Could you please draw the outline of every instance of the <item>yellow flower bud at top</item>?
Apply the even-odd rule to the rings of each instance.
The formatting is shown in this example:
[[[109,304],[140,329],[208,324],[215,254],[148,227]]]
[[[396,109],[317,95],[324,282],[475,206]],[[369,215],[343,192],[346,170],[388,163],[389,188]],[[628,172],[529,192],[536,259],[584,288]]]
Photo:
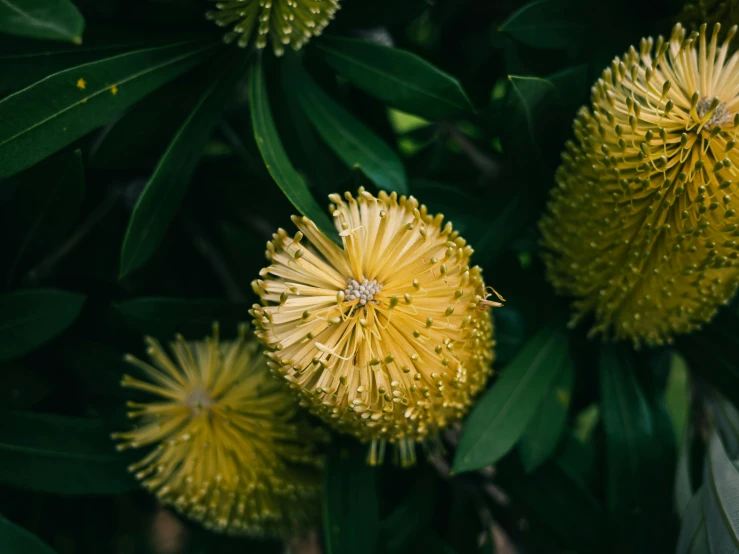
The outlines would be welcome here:
[[[155,339],[147,338],[152,365],[128,355],[127,360],[148,376],[145,381],[126,375],[123,386],[154,395],[157,400],[145,403],[129,402],[129,416],[139,424],[133,431],[113,434],[119,449],[148,448],[148,454],[130,468],[145,487],[157,495],[160,501],[213,530],[235,535],[268,536],[287,536],[305,529],[316,521],[322,504],[323,458],[317,452],[317,443],[325,440],[325,432],[310,425],[286,386],[272,376],[256,340],[246,340],[247,326],[241,326],[239,338],[232,342],[219,342],[217,326],[214,326],[214,336],[203,341],[187,343],[181,336],[171,345],[172,359]]]
[[[254,37],[257,48],[264,49],[270,40],[275,55],[280,56],[284,53],[284,47],[289,46],[298,51],[314,36],[318,36],[333,18],[340,5],[340,0],[215,0],[217,10],[207,12],[206,17],[220,26],[232,29],[223,36],[227,44],[236,41],[240,47],[247,47]]]
[[[333,218],[343,244],[342,249],[321,233],[312,221],[304,217],[293,220],[305,238],[299,245],[282,229],[273,236],[271,265],[261,271],[260,289],[263,303],[253,307],[257,336],[270,350],[271,366],[285,377],[311,410],[332,426],[371,444],[369,463],[381,463],[387,442],[397,445],[401,464],[410,466],[415,460],[415,442],[435,439],[440,430],[462,418],[491,373],[493,328],[488,306],[501,305],[488,299],[480,268],[469,266],[472,250],[450,225],[442,226],[443,215],[432,216],[415,198],[381,192],[377,198],[360,188],[358,196],[331,194]],[[298,247],[305,251],[301,258],[293,256]],[[287,292],[287,300],[281,304],[281,296]]]
[[[581,109],[574,123],[575,140],[567,143],[546,214],[540,222],[549,278],[559,293],[574,296],[577,316],[592,312],[597,322],[592,332],[632,340],[635,344],[668,342],[675,334],[691,331],[712,318],[719,306],[730,300],[739,282],[736,205],[739,153],[735,146],[739,119],[738,55],[731,55],[730,45],[736,26],[719,42],[719,24],[708,32],[705,25],[690,35],[678,24],[668,41],[646,39],[612,62],[592,88],[592,105]]]

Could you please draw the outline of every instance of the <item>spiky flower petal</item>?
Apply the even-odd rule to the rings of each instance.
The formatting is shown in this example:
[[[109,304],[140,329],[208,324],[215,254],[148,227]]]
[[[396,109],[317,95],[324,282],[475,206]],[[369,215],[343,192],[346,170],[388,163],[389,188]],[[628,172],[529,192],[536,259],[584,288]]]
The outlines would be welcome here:
[[[124,376],[123,386],[154,395],[157,399],[147,403],[129,402],[129,416],[139,422],[134,430],[114,435],[121,449],[150,447],[149,453],[131,468],[137,478],[165,504],[219,532],[257,536],[288,535],[312,523],[320,509],[323,459],[316,451],[316,442],[324,439],[324,434],[308,424],[286,386],[272,376],[256,340],[247,340],[247,327],[241,326],[238,340],[220,343],[215,325],[213,336],[203,341],[187,343],[180,335],[171,346],[173,360],[155,339],[146,338],[153,366],[128,355],[126,360],[141,369],[147,380]]]
[[[739,154],[735,146],[739,121],[739,55],[730,56],[730,42],[737,30],[734,26],[723,41],[719,41],[719,25],[707,34],[705,25],[689,35],[677,24],[669,41],[642,39],[638,52],[633,46],[621,59],[617,57],[592,88],[592,108],[582,108],[574,123],[575,140],[567,144],[546,215],[541,222],[549,276],[558,291],[578,298],[573,305],[579,314],[594,312],[597,323],[592,331],[640,342],[663,343],[678,333],[689,332],[712,318],[718,307],[729,300],[739,283],[738,238],[735,195]]]
[[[265,306],[255,305],[252,312],[257,328],[256,334],[270,350],[271,366],[288,380],[311,410],[337,429],[372,443],[369,463],[381,463],[386,442],[396,444],[403,466],[415,462],[415,442],[435,437],[439,430],[462,418],[491,373],[493,324],[487,307],[500,304],[487,300],[481,269],[469,265],[473,250],[448,223],[442,227],[443,215],[432,216],[414,199],[381,192],[377,198],[360,188],[358,196],[331,194],[331,211],[343,244],[342,249],[321,233],[309,218],[292,218],[299,230],[293,238],[280,228],[268,246],[267,258],[271,263],[253,285]]]
[[[256,36],[256,46],[261,49],[265,48],[269,39],[276,55],[281,56],[284,52],[284,47],[289,45],[295,50],[299,50],[314,36],[318,36],[333,18],[340,5],[340,0],[215,0],[217,10],[208,12],[205,16],[220,26],[233,28],[223,38],[228,43],[237,42],[240,47],[248,46],[252,38]]]

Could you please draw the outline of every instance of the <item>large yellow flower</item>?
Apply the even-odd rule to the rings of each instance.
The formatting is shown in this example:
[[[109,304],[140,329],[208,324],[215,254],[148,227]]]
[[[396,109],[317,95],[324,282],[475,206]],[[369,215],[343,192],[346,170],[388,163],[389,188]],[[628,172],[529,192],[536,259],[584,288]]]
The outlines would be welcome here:
[[[216,0],[217,10],[208,12],[207,17],[221,27],[233,27],[224,37],[227,44],[236,41],[241,48],[248,46],[252,37],[256,35],[256,46],[261,49],[265,48],[269,39],[276,55],[281,56],[284,52],[284,47],[288,45],[297,51],[314,36],[320,35],[323,30],[333,18],[340,5],[340,0]]]
[[[247,328],[242,325],[238,340],[219,343],[217,325],[213,335],[204,341],[187,343],[181,336],[171,346],[174,362],[154,339],[147,338],[148,350],[154,366],[128,355],[127,361],[141,369],[148,379],[141,380],[125,375],[123,386],[152,394],[158,399],[147,403],[128,402],[129,416],[140,423],[133,431],[114,434],[120,449],[150,447],[150,452],[130,469],[162,502],[218,532],[259,536],[288,535],[315,521],[320,510],[323,459],[316,451],[316,442],[324,438],[323,432],[309,426],[286,386],[272,377],[256,340],[246,341]]]
[[[739,55],[730,56],[730,42],[736,31],[734,26],[720,43],[718,25],[708,34],[705,27],[689,35],[677,24],[669,41],[642,39],[638,50],[632,47],[621,59],[617,57],[592,88],[592,108],[582,108],[574,123],[575,140],[567,143],[546,216],[541,220],[549,277],[559,292],[577,297],[574,306],[579,314],[594,312],[597,323],[592,331],[640,342],[662,343],[678,333],[691,331],[711,319],[718,307],[731,299],[739,281],[735,190],[739,155],[735,145],[739,120]]]
[[[372,443],[369,462],[382,462],[386,442],[397,444],[401,464],[410,466],[415,460],[415,442],[434,437],[440,429],[462,418],[491,373],[493,330],[488,306],[496,304],[486,299],[481,269],[470,265],[472,250],[449,223],[442,226],[443,215],[432,216],[414,199],[381,192],[377,198],[360,188],[358,197],[331,195],[331,211],[344,248],[333,243],[306,217],[292,219],[300,230],[293,238],[280,228],[268,246],[267,258],[271,263],[253,285],[265,304],[253,306],[257,336],[268,346],[271,366],[291,383],[311,410],[337,429]]]

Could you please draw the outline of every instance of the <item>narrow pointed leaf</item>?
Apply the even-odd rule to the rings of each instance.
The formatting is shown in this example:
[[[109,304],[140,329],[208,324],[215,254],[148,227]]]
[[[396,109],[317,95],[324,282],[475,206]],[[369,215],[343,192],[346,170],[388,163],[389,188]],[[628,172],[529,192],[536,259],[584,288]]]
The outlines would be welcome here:
[[[327,554],[377,554],[380,527],[376,477],[376,470],[365,463],[366,446],[348,442],[343,444],[334,444],[329,453],[326,471],[326,480],[324,506],[324,531],[327,550]]]
[[[410,52],[360,40],[332,37],[326,37],[315,43],[315,47],[321,52],[326,62],[344,77],[387,104],[406,112],[417,115],[431,121],[446,119],[470,112],[474,109],[458,80]]]
[[[704,496],[704,491],[701,487],[690,500],[686,507],[677,547],[676,554],[709,554],[709,548],[706,527],[706,523],[703,510]]]
[[[592,25],[588,23],[588,14],[593,13],[590,5],[587,10],[582,0],[538,0],[527,4],[514,13],[501,25],[500,29],[522,43],[533,47],[549,49],[565,48],[579,45],[585,40],[590,32]]]
[[[27,353],[63,332],[78,317],[85,299],[85,295],[52,289],[34,289],[14,292],[0,295],[0,361],[20,356]]]
[[[574,370],[572,358],[566,357],[551,387],[540,404],[536,414],[527,427],[520,443],[520,451],[523,464],[526,471],[532,471],[542,464],[555,450],[566,424],[567,412],[569,407],[574,379]]]
[[[674,500],[676,509],[678,514],[681,518],[685,518],[686,513],[689,504],[695,493],[692,485],[690,473],[691,432],[687,429],[681,446],[675,475],[674,494]]]
[[[12,175],[44,158],[111,120],[119,112],[168,81],[188,70],[208,57],[215,49],[214,43],[187,41],[129,52],[61,71],[11,95],[0,101],[0,178]]]
[[[709,441],[706,468],[706,496],[704,503],[709,542],[712,552],[729,552],[729,547],[739,552],[739,471],[729,458],[718,434],[714,430]]]
[[[505,369],[501,376],[478,402],[464,425],[453,468],[455,472],[471,471],[494,463],[504,456],[518,441],[535,415],[539,406],[568,356],[568,343],[566,334],[560,325],[550,325],[538,332],[521,350]]]
[[[397,154],[351,113],[335,101],[318,86],[296,60],[292,57],[293,65],[291,73],[299,99],[305,113],[319,134],[349,168],[356,168],[360,170],[381,189],[402,194],[408,194],[408,187],[404,165]]]
[[[55,551],[47,545],[40,539],[25,529],[13,523],[0,515],[0,544],[3,548],[3,554],[55,554]]]
[[[83,16],[70,0],[0,0],[0,32],[29,38],[64,41],[81,45],[85,22]]]
[[[338,243],[338,233],[328,217],[315,200],[302,177],[298,174],[289,159],[283,147],[276,129],[270,106],[264,72],[262,66],[262,59],[260,58],[253,64],[250,74],[249,94],[252,124],[255,140],[261,153],[269,173],[288,199],[299,211],[303,215],[311,219],[325,235]]]
[[[249,59],[239,51],[234,63],[225,64],[219,76],[206,89],[176,134],[157,166],[151,178],[141,193],[133,210],[121,250],[120,277],[124,277],[145,263],[156,251],[178,209],[187,189],[191,175],[197,164],[213,129],[218,122],[235,85],[244,75]]]
[[[136,482],[126,469],[131,459],[118,453],[110,436],[112,430],[103,421],[46,414],[7,411],[0,413],[0,483],[12,487],[59,494],[117,494],[137,488]]]

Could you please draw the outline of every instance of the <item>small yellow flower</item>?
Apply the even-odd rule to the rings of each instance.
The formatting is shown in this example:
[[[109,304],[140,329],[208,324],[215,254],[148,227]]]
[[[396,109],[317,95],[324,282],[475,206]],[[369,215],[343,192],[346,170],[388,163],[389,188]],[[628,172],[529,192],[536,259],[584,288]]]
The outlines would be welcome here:
[[[493,328],[488,306],[501,304],[488,300],[480,268],[469,266],[472,249],[448,223],[442,227],[443,215],[432,216],[414,199],[381,192],[377,198],[360,188],[358,196],[331,194],[331,211],[343,244],[342,249],[321,233],[309,218],[292,218],[299,230],[293,238],[280,228],[268,246],[267,257],[271,264],[253,284],[264,305],[255,305],[252,311],[257,329],[256,334],[269,349],[270,365],[287,379],[300,394],[306,406],[339,431],[351,433],[363,441],[372,441],[369,463],[382,462],[386,441],[397,445],[402,465],[414,464],[416,442],[435,437],[442,428],[461,419],[491,373]]]
[[[219,343],[218,329],[215,325],[213,336],[203,341],[187,343],[181,336],[170,346],[175,358],[171,359],[156,340],[147,337],[148,350],[153,366],[128,355],[126,360],[136,366],[147,376],[146,381],[124,376],[123,386],[154,395],[157,399],[147,403],[129,402],[130,417],[139,421],[138,427],[129,432],[115,434],[113,438],[120,441],[118,449],[149,448],[148,455],[130,468],[137,478],[164,503],[213,530],[235,535],[270,536],[288,535],[314,522],[320,510],[323,459],[316,451],[316,442],[323,440],[324,434],[307,423],[286,386],[272,376],[256,340],[247,341],[247,327],[241,326],[238,340]]]
[[[739,101],[738,55],[731,55],[730,43],[738,28],[732,27],[723,41],[719,41],[719,24],[708,34],[705,25],[689,35],[677,24],[669,40],[642,39],[638,50],[632,47],[621,59],[617,57],[592,88],[592,108],[582,107],[574,123],[575,140],[567,144],[546,215],[540,223],[550,279],[559,292],[577,297],[574,306],[579,315],[594,311],[596,322],[593,332],[631,339],[635,344],[668,342],[674,334],[691,331],[712,318],[718,307],[730,300],[739,282],[739,235],[735,213],[739,152],[736,147]]]
[[[318,36],[333,18],[340,5],[340,0],[216,0],[217,11],[211,11],[206,14],[207,18],[213,21],[220,27],[233,27],[223,38],[228,44],[236,40],[240,47],[248,46],[252,37],[256,34],[256,46],[261,49],[265,48],[269,39],[276,55],[281,56],[284,52],[284,47],[289,45],[295,50],[299,50],[314,36]]]

